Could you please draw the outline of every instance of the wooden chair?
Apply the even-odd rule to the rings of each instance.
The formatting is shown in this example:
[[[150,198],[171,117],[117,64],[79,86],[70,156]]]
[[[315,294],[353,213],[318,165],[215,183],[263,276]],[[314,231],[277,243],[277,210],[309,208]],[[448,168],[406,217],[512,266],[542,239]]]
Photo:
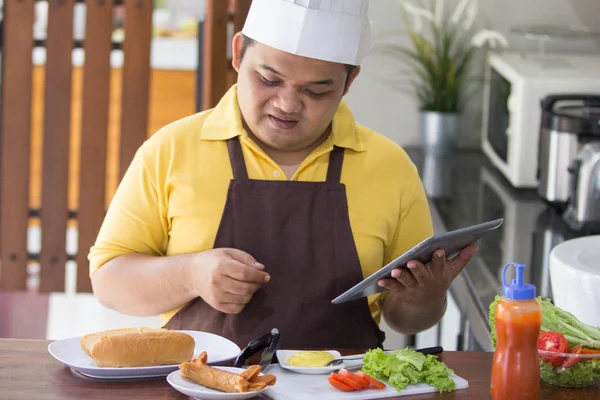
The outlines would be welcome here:
[[[65,290],[65,271],[68,258],[77,262],[77,292],[91,292],[87,256],[104,217],[107,203],[107,147],[111,78],[110,54],[116,46],[112,41],[114,0],[87,0],[86,32],[83,44],[85,59],[81,80],[77,81],[72,64],[73,38],[73,13],[75,0],[49,0],[45,66],[41,69],[32,65],[34,8],[35,0],[5,0],[4,23],[4,43],[2,77],[2,96],[0,202],[0,291],[25,291],[28,261],[37,260],[40,266],[39,292],[59,292]],[[136,150],[147,137],[149,102],[150,54],[153,0],[128,0],[124,2],[125,16],[124,64],[120,72],[121,114],[119,135],[118,180],[122,177]],[[37,71],[41,71],[43,82],[43,122],[40,130],[43,143],[41,159],[30,159],[36,112],[31,96]],[[29,254],[27,247],[28,228],[38,219],[42,232],[40,254]],[[37,163],[42,167],[40,205],[32,201],[31,166]],[[70,201],[69,166],[72,157],[79,157],[75,202]],[[67,224],[76,225],[78,234],[76,254],[66,254]],[[77,142],[78,146],[74,146],[74,132],[78,132]],[[81,99],[79,104],[74,103],[74,98]]]
[[[201,27],[199,40],[201,45],[198,80],[200,84],[201,99],[199,109],[204,110],[214,107],[236,79],[236,73],[231,64],[231,59],[227,53],[227,49],[229,37],[228,32],[228,24],[232,23],[234,33],[242,30],[246,18],[251,4],[251,0],[207,0],[207,7],[206,16]]]
[[[32,32],[35,0],[5,0],[2,82],[2,117],[0,137],[0,291],[23,291],[27,289],[28,263],[39,262],[40,281],[38,291],[43,293],[65,291],[66,262],[72,259],[77,265],[76,292],[91,292],[87,255],[95,240],[113,191],[140,145],[148,135],[150,60],[153,0],[91,0],[86,2],[86,31],[83,43],[73,41],[73,6],[78,0],[49,0],[47,38],[44,43],[35,43]],[[199,109],[213,108],[236,79],[228,54],[228,23],[235,32],[241,30],[252,0],[207,0],[207,13],[198,37],[201,48],[198,82],[201,89]],[[122,4],[125,8],[125,40],[122,46],[111,41],[114,6]],[[37,224],[42,232],[41,251],[30,253],[27,248],[28,229]],[[110,53],[120,47],[124,53],[124,64],[115,77],[110,65]],[[73,47],[82,47],[85,53],[84,68],[74,68],[70,60]],[[46,62],[44,67],[32,65],[32,50],[40,45],[46,48]],[[77,229],[77,252],[66,253],[67,227]],[[115,141],[119,143],[119,155],[113,164],[110,159],[111,151],[108,147]],[[32,98],[37,86],[42,86],[43,99],[37,102]],[[120,117],[118,131],[112,132],[113,119]]]

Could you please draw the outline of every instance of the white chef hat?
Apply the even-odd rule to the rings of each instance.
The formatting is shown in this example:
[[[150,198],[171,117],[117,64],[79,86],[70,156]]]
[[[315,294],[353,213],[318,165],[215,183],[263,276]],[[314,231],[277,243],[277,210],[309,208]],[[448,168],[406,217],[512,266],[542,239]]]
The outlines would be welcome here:
[[[371,29],[367,14],[369,0],[253,0],[243,29],[242,33],[252,39],[268,46],[293,54],[328,61],[354,65],[359,65],[371,46]]]

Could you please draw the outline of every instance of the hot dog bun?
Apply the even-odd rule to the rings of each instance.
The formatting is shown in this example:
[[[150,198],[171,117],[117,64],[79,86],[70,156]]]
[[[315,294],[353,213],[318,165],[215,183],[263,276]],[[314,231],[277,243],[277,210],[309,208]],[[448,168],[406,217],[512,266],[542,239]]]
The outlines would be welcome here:
[[[137,367],[180,364],[192,359],[195,346],[195,342],[192,336],[182,332],[171,331],[166,329],[139,328],[127,328],[123,329],[114,329],[86,335],[81,339],[80,344],[85,353],[93,359],[99,367]]]

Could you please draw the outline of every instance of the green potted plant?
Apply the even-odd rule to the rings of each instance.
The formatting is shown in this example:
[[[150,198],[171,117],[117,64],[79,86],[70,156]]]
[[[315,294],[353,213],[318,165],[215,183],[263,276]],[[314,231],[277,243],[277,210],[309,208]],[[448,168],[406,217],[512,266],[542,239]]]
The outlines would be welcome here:
[[[473,27],[478,11],[478,0],[461,0],[451,13],[445,13],[445,0],[433,0],[430,8],[414,5],[409,1],[400,1],[406,28],[412,46],[408,47],[398,44],[389,44],[384,47],[388,52],[408,64],[413,73],[413,77],[407,77],[419,103],[421,140],[424,152],[431,154],[444,155],[454,151],[460,130],[460,120],[467,98],[467,89],[472,80],[472,64],[477,49],[487,44],[491,47],[508,47],[508,42],[504,36],[498,32],[486,29],[475,31]]]

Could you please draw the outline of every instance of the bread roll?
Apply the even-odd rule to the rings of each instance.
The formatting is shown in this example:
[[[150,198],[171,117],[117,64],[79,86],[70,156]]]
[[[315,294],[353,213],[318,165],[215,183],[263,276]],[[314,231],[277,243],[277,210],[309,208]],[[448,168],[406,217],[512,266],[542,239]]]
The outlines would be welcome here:
[[[137,367],[180,364],[192,359],[195,346],[195,342],[192,336],[182,332],[171,331],[166,329],[136,328],[124,328],[105,331],[86,335],[81,339],[80,344],[85,353],[92,358],[99,367]]]

